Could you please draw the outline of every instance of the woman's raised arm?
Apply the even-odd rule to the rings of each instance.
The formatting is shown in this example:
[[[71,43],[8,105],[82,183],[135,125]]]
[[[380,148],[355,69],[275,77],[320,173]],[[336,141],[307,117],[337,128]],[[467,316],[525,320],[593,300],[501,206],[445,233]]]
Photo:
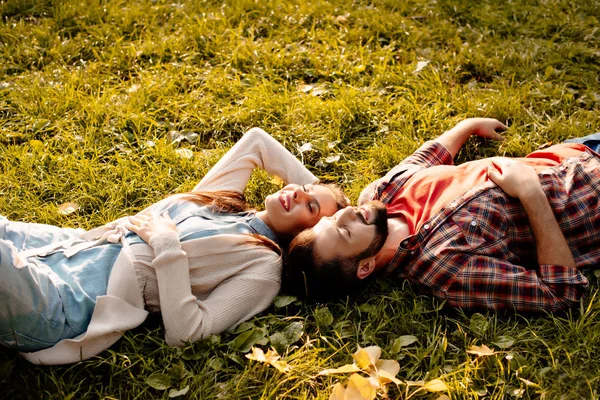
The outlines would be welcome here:
[[[194,189],[194,191],[219,191],[223,190],[243,192],[253,170],[257,167],[263,169],[270,174],[278,176],[286,183],[307,184],[319,182],[317,178],[305,168],[300,161],[281,144],[260,128],[252,128],[218,161]]]

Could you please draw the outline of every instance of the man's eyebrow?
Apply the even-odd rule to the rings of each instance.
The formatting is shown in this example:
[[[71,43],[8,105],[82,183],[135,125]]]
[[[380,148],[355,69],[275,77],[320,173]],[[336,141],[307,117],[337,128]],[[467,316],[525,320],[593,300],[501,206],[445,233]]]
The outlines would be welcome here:
[[[343,235],[341,230],[340,228],[336,226],[336,230],[338,234],[338,235],[343,241],[348,242],[349,242],[349,237]]]

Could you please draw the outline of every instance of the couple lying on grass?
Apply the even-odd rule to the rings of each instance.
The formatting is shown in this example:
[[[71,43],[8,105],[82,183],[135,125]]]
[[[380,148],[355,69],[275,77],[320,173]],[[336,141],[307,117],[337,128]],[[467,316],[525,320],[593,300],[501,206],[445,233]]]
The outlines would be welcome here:
[[[250,130],[209,172],[191,193],[170,196],[132,217],[125,217],[90,231],[0,220],[0,344],[19,350],[28,361],[41,364],[66,364],[91,357],[110,347],[126,331],[142,324],[149,312],[161,312],[169,345],[179,345],[227,330],[268,307],[281,287],[282,271],[287,290],[306,298],[325,300],[355,291],[379,273],[413,281],[454,306],[468,308],[514,309],[521,311],[559,310],[573,305],[582,297],[588,282],[579,269],[597,265],[600,255],[593,238],[600,229],[598,203],[600,197],[599,156],[589,148],[597,144],[595,137],[553,146],[518,159],[493,157],[453,166],[453,158],[471,134],[496,140],[506,127],[495,119],[468,119],[423,146],[380,179],[367,186],[361,194],[358,207],[349,207],[347,198],[335,186],[323,185],[279,143],[259,128]],[[265,211],[247,211],[241,195],[255,166],[280,177],[289,185],[265,199]],[[282,248],[289,250],[286,266],[282,266]]]

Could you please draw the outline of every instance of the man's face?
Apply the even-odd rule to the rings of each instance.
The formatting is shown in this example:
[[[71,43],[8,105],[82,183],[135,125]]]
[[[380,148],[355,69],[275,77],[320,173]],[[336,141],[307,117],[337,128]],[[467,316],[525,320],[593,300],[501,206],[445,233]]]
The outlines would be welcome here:
[[[382,202],[371,202],[359,207],[347,207],[338,211],[332,217],[324,217],[312,228],[314,235],[314,258],[322,262],[326,262],[335,259],[353,259],[358,256],[365,258],[375,255],[379,251],[387,236],[387,215],[385,207]],[[364,254],[369,248],[373,254]]]

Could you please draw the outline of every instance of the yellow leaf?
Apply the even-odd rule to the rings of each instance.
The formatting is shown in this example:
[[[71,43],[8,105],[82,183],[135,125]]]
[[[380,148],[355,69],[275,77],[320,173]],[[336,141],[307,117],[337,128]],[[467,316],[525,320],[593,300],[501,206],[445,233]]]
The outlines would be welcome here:
[[[486,356],[493,355],[495,352],[489,348],[489,347],[484,344],[480,346],[472,345],[467,352],[467,353],[474,354],[478,356],[478,357],[482,356]]]
[[[262,362],[266,362],[266,358],[264,353],[262,349],[257,347],[252,347],[252,352],[251,354],[249,353],[245,355],[248,359],[257,361]]]
[[[357,351],[353,355],[356,365],[360,368],[364,370],[375,366],[381,355],[381,348],[377,346],[371,346],[364,348],[362,348],[359,346]]]
[[[378,370],[380,373],[383,371],[390,375],[394,377],[399,373],[400,367],[398,362],[394,360],[379,360],[376,365]]]
[[[319,371],[319,375],[341,374],[344,373],[356,372],[361,371],[361,367],[360,369],[356,364],[347,364],[339,368],[331,369],[327,369],[320,372]]]
[[[285,183],[281,178],[277,176],[273,176],[273,177],[270,182],[275,185],[281,186],[282,185]]]
[[[58,207],[58,213],[63,215],[67,215],[77,211],[78,209],[79,211],[79,205],[75,203],[71,202],[68,202],[63,204]]]
[[[452,400],[446,395],[442,395],[440,396],[435,400]]]
[[[280,357],[276,351],[272,349],[265,354],[261,348],[256,347],[252,347],[252,352],[245,355],[247,359],[254,360],[260,362],[267,363],[274,367],[281,372],[287,372],[292,368],[284,361],[279,359]]]
[[[372,386],[369,379],[357,374],[353,374],[350,378],[344,396],[344,400],[371,400],[375,399],[376,393],[375,389]]]
[[[287,362],[281,360],[279,361],[270,361],[269,363],[278,370],[283,373],[288,372],[291,368],[287,363]]]
[[[434,380],[426,382],[423,386],[424,389],[431,392],[447,391],[448,389],[444,382],[442,380],[438,379],[434,379]]]
[[[379,370],[378,375],[378,380],[381,386],[388,384],[389,382],[393,382],[397,385],[403,383],[393,375],[384,370]]]
[[[346,390],[343,385],[339,382],[334,385],[331,395],[330,393],[330,395],[329,400],[344,400],[344,397]]]

